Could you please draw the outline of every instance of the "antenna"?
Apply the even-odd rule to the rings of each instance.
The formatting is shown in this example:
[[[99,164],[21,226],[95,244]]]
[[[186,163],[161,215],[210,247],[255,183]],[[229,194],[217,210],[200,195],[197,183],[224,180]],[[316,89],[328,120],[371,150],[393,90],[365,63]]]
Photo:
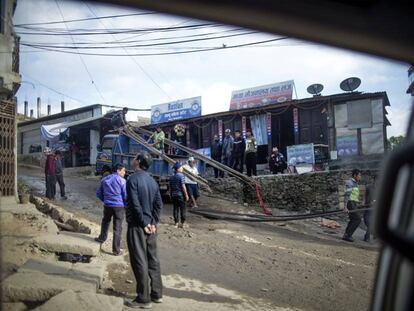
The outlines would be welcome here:
[[[351,77],[344,80],[340,83],[340,87],[343,91],[348,92],[352,92],[357,89],[360,85],[361,83],[361,79],[357,77]]]
[[[313,84],[309,86],[308,85],[307,91],[308,93],[313,95],[315,96],[319,96],[322,94],[320,94],[324,87],[322,84]]]

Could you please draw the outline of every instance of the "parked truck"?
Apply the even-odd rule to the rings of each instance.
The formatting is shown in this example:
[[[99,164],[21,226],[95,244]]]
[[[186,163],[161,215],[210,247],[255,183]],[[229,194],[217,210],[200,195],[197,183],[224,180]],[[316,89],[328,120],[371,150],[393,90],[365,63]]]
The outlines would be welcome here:
[[[96,161],[96,175],[104,176],[111,173],[112,166],[118,163],[124,164],[128,175],[133,173],[133,161],[137,153],[141,151],[146,151],[146,147],[138,143],[134,139],[122,134],[109,134],[104,136],[100,145],[98,145],[98,153]],[[172,168],[165,160],[154,157],[148,171],[158,183],[162,196],[168,196],[169,190],[169,178],[173,173]],[[182,156],[172,155],[168,157],[183,163],[189,158],[186,156]],[[205,171],[205,163],[201,161],[198,161],[198,169],[201,176]]]

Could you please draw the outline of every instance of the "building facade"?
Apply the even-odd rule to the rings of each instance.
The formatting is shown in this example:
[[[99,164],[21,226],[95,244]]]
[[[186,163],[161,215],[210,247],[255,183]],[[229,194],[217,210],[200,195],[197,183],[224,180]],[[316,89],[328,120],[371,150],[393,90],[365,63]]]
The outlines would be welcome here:
[[[17,0],[0,0],[0,95],[0,183],[0,196],[16,196],[17,177],[16,170],[16,123],[15,119],[16,115],[16,106],[15,95],[20,86],[19,63],[19,37],[14,34],[12,19],[16,6]]]

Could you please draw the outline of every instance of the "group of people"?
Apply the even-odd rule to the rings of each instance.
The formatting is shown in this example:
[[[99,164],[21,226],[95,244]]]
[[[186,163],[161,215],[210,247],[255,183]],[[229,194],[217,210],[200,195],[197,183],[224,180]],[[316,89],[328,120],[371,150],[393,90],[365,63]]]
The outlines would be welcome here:
[[[244,139],[240,130],[234,130],[234,137],[233,137],[230,129],[226,129],[223,141],[220,141],[218,135],[214,135],[213,142],[211,146],[211,158],[214,160],[224,164],[242,173],[243,173],[244,163],[246,166],[246,172],[248,176],[257,175],[257,143],[250,128],[246,132],[246,137]],[[282,153],[280,153],[277,147],[274,147],[269,158],[269,169],[274,174],[282,173],[286,170],[287,166],[286,160]],[[215,178],[224,177],[224,172],[216,168],[214,170]]]
[[[211,146],[211,158],[214,160],[224,164],[242,173],[244,164],[246,165],[247,174],[248,176],[257,175],[256,161],[257,157],[257,145],[256,140],[250,129],[246,131],[246,139],[243,138],[240,130],[236,130],[233,137],[230,129],[225,129],[225,136],[222,143],[217,135],[214,135],[213,142]],[[224,177],[224,172],[215,168],[214,170],[215,178]]]
[[[53,150],[46,148],[44,152],[46,157],[45,168],[44,172],[45,172],[46,197],[51,200],[55,200],[56,192],[56,183],[60,184],[59,185],[60,191],[60,195],[62,199],[67,199],[65,192],[65,185],[63,175],[64,166],[63,159],[62,155],[60,150]]]
[[[151,302],[162,303],[162,284],[160,266],[157,251],[157,229],[163,205],[158,184],[147,171],[152,161],[151,155],[146,152],[139,152],[133,160],[134,173],[125,179],[126,169],[123,164],[116,164],[111,174],[102,178],[96,192],[97,197],[103,202],[104,208],[100,235],[94,240],[103,244],[107,239],[111,219],[113,223],[113,233],[112,252],[114,256],[122,255],[121,248],[122,224],[125,217],[128,224],[127,235],[127,243],[132,269],[137,282],[137,295],[135,299],[126,303],[129,307],[151,308]],[[186,212],[187,204],[191,207],[196,207],[199,191],[197,183],[184,175],[184,169],[192,175],[198,176],[198,172],[194,158],[190,157],[186,165],[176,162],[174,166],[174,174],[170,178],[170,193],[173,205],[173,211],[174,223],[177,228],[183,228],[186,220]]]
[[[115,256],[121,255],[121,246],[122,223],[125,216],[128,225],[127,230],[127,243],[131,266],[136,280],[136,298],[125,302],[127,306],[135,308],[150,308],[153,302],[162,303],[162,281],[157,249],[157,228],[160,218],[163,205],[158,184],[147,171],[151,164],[152,158],[148,152],[139,152],[133,160],[134,173],[125,180],[126,169],[123,164],[114,165],[112,174],[103,178],[96,192],[97,197],[104,203],[104,214],[101,226],[101,233],[95,240],[101,243],[105,242],[108,236],[108,232],[111,219],[113,218],[113,236],[112,251]]]

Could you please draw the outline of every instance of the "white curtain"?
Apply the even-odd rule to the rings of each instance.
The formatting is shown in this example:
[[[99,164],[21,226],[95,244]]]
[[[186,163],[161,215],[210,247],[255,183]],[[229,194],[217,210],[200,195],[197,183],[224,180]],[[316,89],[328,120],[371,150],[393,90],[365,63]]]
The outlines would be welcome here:
[[[250,116],[250,120],[253,133],[256,139],[257,145],[267,145],[268,143],[267,128],[267,123],[266,114],[259,114],[261,115],[256,115]]]

